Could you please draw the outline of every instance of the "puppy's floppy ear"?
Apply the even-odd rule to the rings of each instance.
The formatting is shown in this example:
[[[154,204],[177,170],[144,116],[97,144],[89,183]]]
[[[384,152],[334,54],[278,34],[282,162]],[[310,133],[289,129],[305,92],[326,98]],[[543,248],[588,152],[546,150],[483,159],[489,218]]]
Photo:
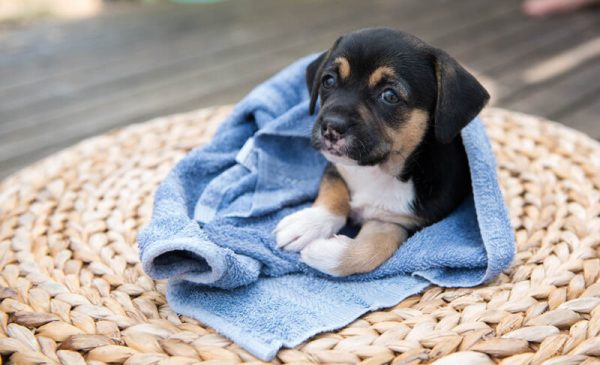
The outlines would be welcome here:
[[[328,50],[322,53],[314,60],[307,66],[305,78],[306,78],[306,82],[309,93],[312,97],[314,87],[314,83],[316,76],[319,71],[324,60],[328,53]]]
[[[433,54],[437,83],[437,98],[434,118],[434,131],[437,140],[442,143],[449,143],[459,134],[461,129],[467,125],[481,110],[485,105],[489,99],[489,94],[479,82],[455,60],[442,50],[435,49]]]
[[[320,81],[322,74],[323,68],[328,61],[333,51],[341,41],[342,37],[339,37],[334,44],[328,51],[324,52],[320,55],[312,62],[307,66],[306,75],[306,80],[307,86],[310,96],[310,104],[309,111],[311,115],[314,113],[315,108],[320,86]]]

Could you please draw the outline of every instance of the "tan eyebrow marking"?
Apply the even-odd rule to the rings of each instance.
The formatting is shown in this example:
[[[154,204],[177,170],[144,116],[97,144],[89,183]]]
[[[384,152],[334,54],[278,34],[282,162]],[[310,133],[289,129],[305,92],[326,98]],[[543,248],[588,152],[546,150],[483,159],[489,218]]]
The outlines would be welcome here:
[[[383,67],[378,67],[370,76],[368,82],[369,87],[374,87],[385,77],[395,77],[396,75],[394,71],[391,67],[385,66],[381,66]]]
[[[346,57],[337,57],[334,61],[338,66],[338,71],[342,80],[344,80],[348,78],[350,74],[351,70],[349,62]]]

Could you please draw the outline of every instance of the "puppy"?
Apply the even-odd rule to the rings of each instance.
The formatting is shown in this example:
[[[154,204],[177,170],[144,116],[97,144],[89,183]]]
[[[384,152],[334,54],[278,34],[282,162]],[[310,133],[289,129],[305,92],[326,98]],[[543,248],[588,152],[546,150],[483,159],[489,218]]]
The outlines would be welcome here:
[[[284,250],[301,251],[302,261],[316,269],[334,276],[344,276],[371,271],[387,260],[410,234],[445,217],[462,202],[470,190],[470,174],[460,132],[481,110],[489,99],[489,95],[476,79],[444,51],[431,47],[412,35],[386,28],[370,28],[344,35],[307,67],[306,80],[311,97],[309,112],[313,114],[317,100],[320,95],[320,109],[312,131],[312,143],[329,161],[320,185],[318,196],[312,206],[284,218],[275,229],[277,245]],[[349,219],[362,226],[355,239],[336,234]]]

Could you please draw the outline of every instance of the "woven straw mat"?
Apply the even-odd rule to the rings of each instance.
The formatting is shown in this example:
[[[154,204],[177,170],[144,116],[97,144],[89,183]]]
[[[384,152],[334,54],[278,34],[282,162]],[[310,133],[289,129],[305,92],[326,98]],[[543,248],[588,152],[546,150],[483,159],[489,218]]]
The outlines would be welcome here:
[[[24,364],[207,364],[260,363],[257,359],[198,321],[174,313],[165,301],[165,281],[153,281],[142,272],[135,241],[136,232],[150,219],[153,190],[177,160],[193,147],[207,142],[230,107],[218,107],[158,119],[92,138],[19,172],[0,183],[0,352],[5,363]],[[489,285],[466,289],[432,287],[390,309],[369,313],[338,332],[320,334],[297,348],[279,351],[275,363],[421,364],[568,364],[600,364],[600,145],[584,135],[541,118],[490,108],[483,115],[499,164],[499,177],[516,232],[518,252],[513,266]]]

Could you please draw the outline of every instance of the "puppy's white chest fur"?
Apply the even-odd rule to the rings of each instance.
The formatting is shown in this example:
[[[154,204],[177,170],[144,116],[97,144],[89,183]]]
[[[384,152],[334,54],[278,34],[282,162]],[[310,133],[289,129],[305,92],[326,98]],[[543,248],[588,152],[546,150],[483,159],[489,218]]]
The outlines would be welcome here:
[[[412,180],[404,182],[385,172],[379,166],[355,166],[336,164],[337,169],[345,181],[350,191],[351,218],[358,223],[373,219],[401,224],[414,224],[416,219],[413,209],[413,204],[415,197],[415,189]]]

